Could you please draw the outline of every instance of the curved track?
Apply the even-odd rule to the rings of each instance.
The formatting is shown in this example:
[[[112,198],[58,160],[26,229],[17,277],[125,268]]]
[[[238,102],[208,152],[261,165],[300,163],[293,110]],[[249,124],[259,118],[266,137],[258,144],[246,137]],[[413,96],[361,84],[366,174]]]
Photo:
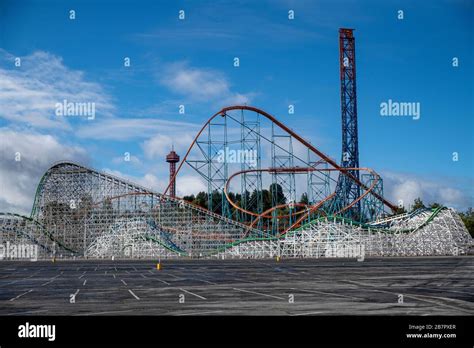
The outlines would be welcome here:
[[[204,131],[217,116],[225,117],[229,111],[237,110],[244,111],[244,110],[251,111],[263,116],[304,145],[307,149],[319,157],[334,168],[330,170],[338,171],[342,175],[347,176],[363,189],[370,192],[369,188],[358,179],[349,173],[347,168],[340,167],[336,162],[315,147],[277,119],[275,117],[264,111],[255,107],[243,105],[225,107],[210,117],[197,134],[190,145],[185,155],[181,161],[174,175],[170,180],[170,183],[164,191],[164,195],[169,191],[171,184],[176,178],[187,159],[191,151]],[[387,200],[376,192],[372,192],[370,193],[393,211],[397,211],[397,206]],[[347,210],[359,200],[355,200],[341,210]]]

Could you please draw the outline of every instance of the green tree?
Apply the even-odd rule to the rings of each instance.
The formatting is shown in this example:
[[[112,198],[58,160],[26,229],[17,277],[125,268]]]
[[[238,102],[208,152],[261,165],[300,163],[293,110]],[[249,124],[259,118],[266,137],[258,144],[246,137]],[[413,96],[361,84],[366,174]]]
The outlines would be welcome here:
[[[195,200],[195,196],[192,194],[193,195],[185,196],[184,195],[183,200],[190,202],[193,202]]]
[[[208,201],[208,196],[206,192],[202,191],[197,194],[193,203],[197,205],[207,209]]]
[[[404,206],[400,207],[401,206],[398,206],[394,214],[395,215],[403,214],[407,212]]]
[[[463,213],[459,213],[460,216],[462,220],[472,237],[474,237],[474,211],[471,206],[467,211]]]
[[[414,200],[414,203],[412,207],[412,211],[414,211],[421,208],[425,208],[425,206],[421,199],[421,197],[420,199],[419,197]]]
[[[308,196],[306,192],[302,194],[300,199],[299,203],[305,204],[309,204]]]
[[[279,184],[275,183],[272,183],[269,188],[272,198],[272,201],[276,203],[275,205],[279,205],[287,203],[286,202],[286,198],[283,192],[283,188]]]
[[[263,189],[262,192],[263,210],[264,211],[265,211],[271,208],[272,204],[271,199],[271,195],[269,190]]]

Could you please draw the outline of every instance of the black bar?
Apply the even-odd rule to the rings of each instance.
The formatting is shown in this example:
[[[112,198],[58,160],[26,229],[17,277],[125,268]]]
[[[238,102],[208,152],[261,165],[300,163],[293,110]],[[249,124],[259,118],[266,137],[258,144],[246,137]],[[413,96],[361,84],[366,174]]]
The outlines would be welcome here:
[[[96,316],[92,317],[22,316],[7,317],[3,316],[0,320],[0,347],[32,345],[99,344],[129,344],[134,346],[147,343],[160,345],[187,344],[197,345],[260,344],[284,344],[290,347],[303,344],[314,346],[321,344],[378,344],[425,346],[445,345],[450,347],[462,345],[472,347],[473,339],[472,329],[473,323],[472,316],[435,316],[417,317],[370,316],[264,317],[260,316],[234,317],[225,317],[209,316],[205,317],[147,316]],[[52,343],[46,338],[18,338],[19,326],[26,323],[38,325],[55,324],[55,339]],[[455,334],[456,338],[407,338],[407,334]],[[409,329],[409,325],[420,326],[420,329]],[[449,325],[451,329],[441,326],[436,325]],[[432,325],[431,329],[427,330],[427,325]]]

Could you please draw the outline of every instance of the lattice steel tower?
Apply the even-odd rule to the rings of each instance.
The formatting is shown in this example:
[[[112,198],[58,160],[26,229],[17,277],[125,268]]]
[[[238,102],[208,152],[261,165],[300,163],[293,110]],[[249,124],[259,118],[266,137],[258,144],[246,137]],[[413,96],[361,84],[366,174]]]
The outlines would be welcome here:
[[[359,168],[358,136],[357,113],[356,74],[355,39],[353,35],[353,29],[347,29],[339,28],[340,62],[341,98],[342,124],[342,153],[341,166],[347,168]],[[360,187],[349,177],[341,173],[336,188],[338,205],[346,206],[355,200],[360,196]],[[357,219],[361,219],[361,213],[360,202],[357,202],[350,210],[346,211],[344,215]],[[347,172],[359,180],[359,171],[353,170]]]
[[[176,182],[175,177],[174,179],[176,169],[176,165],[180,160],[180,158],[174,150],[173,148],[170,153],[166,156],[166,160],[170,165],[170,184],[169,194],[172,198],[176,196]]]

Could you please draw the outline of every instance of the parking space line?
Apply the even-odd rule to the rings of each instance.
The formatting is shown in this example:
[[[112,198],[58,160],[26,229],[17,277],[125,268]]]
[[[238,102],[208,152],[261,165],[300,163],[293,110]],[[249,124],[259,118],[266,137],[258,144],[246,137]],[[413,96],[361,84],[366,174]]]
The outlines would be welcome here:
[[[171,284],[163,280],[155,278],[153,278],[153,279],[161,282],[167,285],[171,285]]]
[[[237,290],[238,291],[250,293],[263,296],[277,299],[281,300],[285,300],[284,298],[272,295],[265,294],[253,291],[236,288],[233,288],[233,290]]]
[[[140,300],[140,298],[135,294],[134,294],[132,290],[128,289],[128,290],[130,293],[131,294],[138,300]]]
[[[189,294],[197,297],[204,300],[208,300],[204,297],[194,293],[181,288],[178,288],[182,291]]]
[[[320,294],[328,295],[338,297],[349,298],[351,299],[364,300],[364,298],[354,297],[355,296],[344,295],[327,292],[315,290],[309,290],[303,289],[291,288],[291,290],[300,291],[309,293]]]
[[[292,316],[299,316],[312,315],[326,313],[328,312],[320,311],[316,311],[314,312],[306,312],[302,313],[290,314]]]
[[[84,313],[75,314],[73,315],[82,316],[90,316],[106,314],[114,314],[128,312],[134,311],[134,309],[130,309],[130,310],[109,311],[98,312],[94,312]]]
[[[9,300],[9,301],[13,301],[33,291],[31,288],[30,290],[26,291],[26,292],[19,295]]]
[[[196,315],[202,315],[214,313],[219,313],[224,312],[221,310],[213,310],[215,311],[211,311],[195,312],[185,313],[181,313],[175,314],[179,316]]]
[[[58,275],[52,278],[48,281],[42,284],[41,286],[44,286],[52,282],[61,275]]]

